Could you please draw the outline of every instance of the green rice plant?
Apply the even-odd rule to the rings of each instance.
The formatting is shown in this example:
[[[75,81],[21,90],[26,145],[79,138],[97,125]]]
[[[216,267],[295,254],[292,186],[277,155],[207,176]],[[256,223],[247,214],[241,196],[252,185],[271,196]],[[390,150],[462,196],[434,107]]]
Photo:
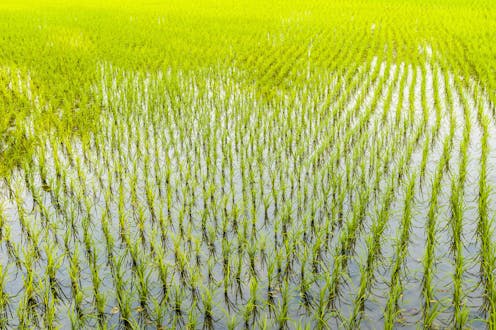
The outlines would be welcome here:
[[[280,299],[276,307],[275,316],[278,329],[284,329],[288,327],[289,320],[288,309],[289,300],[291,293],[287,282],[286,281],[281,285],[280,294]]]
[[[58,299],[62,298],[61,287],[60,283],[57,278],[57,273],[59,269],[60,269],[64,259],[64,256],[62,255],[59,256],[55,255],[56,247],[54,242],[47,242],[45,246],[44,252],[46,256],[46,265],[47,285],[54,297],[54,298]]]
[[[142,308],[146,311],[148,308],[148,302],[150,294],[150,279],[152,275],[151,271],[147,270],[147,266],[143,260],[138,263],[135,270],[138,286],[140,306]]]
[[[36,309],[39,303],[40,296],[39,295],[39,289],[38,280],[34,270],[34,264],[36,257],[36,253],[32,249],[28,248],[23,250],[24,260],[24,265],[26,273],[23,277],[23,284],[25,289],[24,293],[19,302],[17,313],[20,327],[28,327],[36,323],[39,316]]]
[[[74,311],[77,315],[77,319],[81,319],[83,315],[83,310],[82,306],[84,297],[84,294],[81,287],[79,275],[81,270],[80,268],[79,249],[76,244],[74,251],[69,257],[69,261],[70,265],[69,270],[69,275],[71,282],[72,295],[74,300]]]
[[[326,279],[326,285],[320,288],[319,297],[317,301],[317,306],[315,309],[313,317],[316,322],[316,327],[319,329],[327,329],[329,323],[327,319],[329,317],[327,300],[326,295],[327,297],[327,291],[329,287],[330,283],[328,279]]]
[[[56,312],[56,299],[52,297],[52,291],[49,286],[45,286],[45,288],[41,304],[43,307],[43,323],[44,327],[50,329],[54,329],[56,326],[57,317]]]
[[[114,257],[113,263],[113,277],[115,281],[116,298],[118,307],[117,310],[120,315],[120,320],[124,322],[124,324],[129,325],[132,318],[132,297],[128,293],[127,285],[127,281],[124,275],[125,271],[124,267],[123,267],[125,259],[124,255],[119,257]]]
[[[184,299],[185,295],[184,291],[176,286],[173,286],[173,297],[174,295],[172,308],[173,314],[173,324],[180,324],[183,320],[183,314],[182,303]]]
[[[0,264],[0,320],[0,328],[7,328],[9,321],[9,308],[10,296],[6,293],[7,275],[8,268]]]

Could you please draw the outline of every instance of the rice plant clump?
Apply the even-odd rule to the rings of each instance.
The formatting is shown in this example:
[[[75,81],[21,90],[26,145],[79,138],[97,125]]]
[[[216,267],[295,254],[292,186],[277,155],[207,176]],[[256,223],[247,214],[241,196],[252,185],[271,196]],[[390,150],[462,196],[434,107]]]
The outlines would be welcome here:
[[[443,0],[279,1],[107,1],[5,0],[0,6],[0,328],[150,328],[288,329],[319,328],[496,328],[496,238],[494,218],[496,214],[496,4],[491,1]]]

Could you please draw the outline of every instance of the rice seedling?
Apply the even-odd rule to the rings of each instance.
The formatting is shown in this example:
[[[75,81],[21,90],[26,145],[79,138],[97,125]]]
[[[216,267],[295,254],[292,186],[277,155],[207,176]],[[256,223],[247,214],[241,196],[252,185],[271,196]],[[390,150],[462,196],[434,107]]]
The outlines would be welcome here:
[[[424,327],[429,328],[496,327],[494,221],[496,85],[494,70],[496,6],[490,1],[443,0],[408,3],[396,0],[332,1],[169,1],[165,3],[33,0],[3,1],[0,5],[0,279],[0,328],[230,328],[295,329]]]

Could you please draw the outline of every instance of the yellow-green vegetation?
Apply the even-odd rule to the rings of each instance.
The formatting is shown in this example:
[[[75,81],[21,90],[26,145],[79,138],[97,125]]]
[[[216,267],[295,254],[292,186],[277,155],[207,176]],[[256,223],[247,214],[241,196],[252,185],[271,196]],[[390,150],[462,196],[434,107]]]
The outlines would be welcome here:
[[[494,219],[496,207],[496,1],[440,0],[283,1],[235,0],[102,1],[6,0],[0,2],[0,328],[304,328],[392,328],[402,327],[447,328],[496,327],[496,255]]]

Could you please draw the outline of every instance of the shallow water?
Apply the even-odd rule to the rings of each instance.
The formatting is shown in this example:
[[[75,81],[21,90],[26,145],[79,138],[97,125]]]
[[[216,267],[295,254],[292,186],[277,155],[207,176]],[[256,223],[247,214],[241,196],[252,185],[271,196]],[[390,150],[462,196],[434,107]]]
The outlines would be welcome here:
[[[230,317],[236,317],[236,327],[257,327],[265,321],[274,326],[285,310],[289,319],[305,324],[317,325],[319,304],[326,307],[325,324],[342,328],[355,317],[363,328],[382,327],[405,201],[405,185],[410,175],[420,171],[424,141],[435,126],[433,74],[439,75],[439,95],[443,98],[445,87],[453,90],[456,125],[448,169],[443,171],[436,215],[432,287],[442,311],[434,323],[441,328],[451,325],[454,261],[450,248],[452,237],[449,206],[451,178],[458,173],[459,145],[464,125],[463,110],[455,87],[444,86],[443,73],[453,85],[452,73],[427,65],[426,90],[429,118],[426,127],[422,128],[421,69],[406,63],[389,67],[374,58],[368,72],[379,67],[378,79],[373,82],[363,66],[349,76],[356,89],[346,94],[346,84],[333,72],[294,95],[276,98],[276,104],[261,104],[254,90],[237,86],[230,73],[193,77],[164,72],[144,74],[127,72],[110,65],[101,65],[101,85],[96,86],[106,110],[102,119],[102,128],[87,145],[77,139],[60,143],[49,138],[26,169],[15,171],[10,181],[1,183],[3,219],[0,261],[7,274],[3,289],[9,297],[9,322],[14,327],[22,323],[17,314],[26,308],[33,314],[32,324],[43,325],[43,293],[56,305],[58,326],[67,327],[72,323],[68,313],[79,313],[81,326],[124,325],[119,291],[130,299],[131,318],[144,327],[180,327],[192,313],[200,324],[209,323],[204,310],[208,295],[213,295],[213,327],[226,328]],[[422,284],[426,246],[426,226],[433,180],[450,124],[446,101],[441,100],[442,120],[427,154],[425,174],[416,181],[411,232],[400,276],[403,287],[396,326],[410,328],[423,322],[424,302]],[[463,286],[471,326],[480,326],[483,287],[478,283],[480,243],[476,234],[481,130],[477,122],[472,90],[463,89],[469,101],[472,127],[469,147],[463,230],[464,262]],[[390,183],[394,192],[384,230],[380,237],[378,260],[371,267],[372,276],[365,290],[363,311],[356,312],[359,290],[369,252],[369,242]],[[487,179],[491,188],[496,186],[496,130],[491,120]],[[402,111],[408,111],[410,85],[413,84],[415,117],[412,123],[404,112],[395,124],[399,95],[403,93]],[[47,283],[47,255],[51,253],[60,260],[56,272],[56,287]],[[70,274],[71,258],[78,261],[77,279],[83,298],[77,306]],[[27,274],[34,274],[36,307],[25,307]],[[140,299],[139,269],[145,269],[149,292]],[[98,317],[94,291],[104,294],[104,314]],[[335,280],[337,295],[329,308],[329,279]],[[408,145],[413,152],[404,167],[399,165]],[[97,291],[92,273],[92,257],[101,283]],[[251,297],[255,299],[257,312],[245,312]],[[165,284],[160,275],[160,262],[168,267]],[[257,279],[256,296],[252,297],[249,283]],[[391,99],[388,113],[383,117],[389,90]],[[407,79],[402,91],[399,80],[404,73]],[[418,130],[422,132],[418,143],[412,140]],[[107,240],[108,234],[114,240],[112,249]],[[174,314],[177,299],[181,311]],[[490,107],[484,95],[484,110]],[[121,276],[123,283],[120,291],[117,284]],[[29,255],[38,248],[39,256]],[[380,78],[385,77],[380,91]]]

